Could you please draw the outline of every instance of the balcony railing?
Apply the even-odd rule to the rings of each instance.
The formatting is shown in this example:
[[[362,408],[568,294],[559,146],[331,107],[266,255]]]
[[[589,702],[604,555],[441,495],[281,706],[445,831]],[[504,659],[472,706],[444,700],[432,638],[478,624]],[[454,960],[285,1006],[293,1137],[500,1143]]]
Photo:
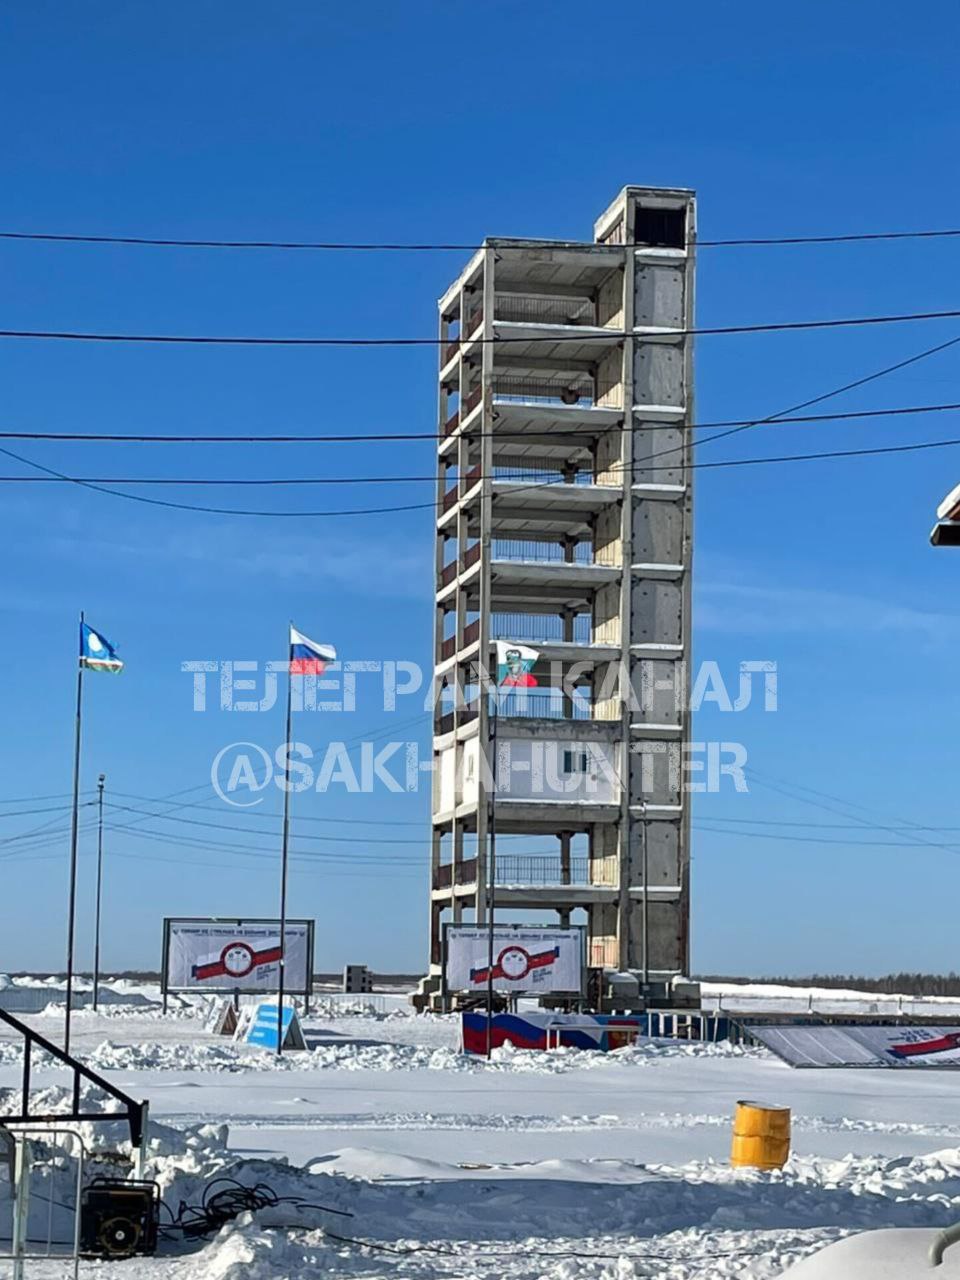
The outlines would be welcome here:
[[[591,472],[587,470],[580,470],[575,473],[572,480],[568,480],[560,470],[540,467],[525,467],[521,465],[507,465],[499,464],[493,466],[492,477],[496,480],[504,480],[517,483],[564,485],[589,485],[595,482]]]
[[[481,554],[481,545],[479,541],[469,548],[459,560],[453,560],[442,568],[440,574],[440,588],[448,587],[456,578],[458,571],[458,565],[463,572],[470,568],[480,560]]]
[[[535,643],[564,643],[564,627],[562,618],[555,615],[541,615],[496,613],[491,615],[491,638]],[[573,643],[585,645],[591,643],[591,616],[587,613],[576,614],[573,620]]]
[[[512,854],[498,854],[495,871],[495,884],[501,886],[545,887],[568,885],[584,886],[589,884],[590,859],[581,855],[571,856],[566,867],[559,855],[552,856]]]
[[[483,317],[482,310],[478,310],[467,317],[462,325],[460,334],[448,342],[444,349],[443,361],[445,365],[456,356],[463,341],[470,339],[478,328],[482,325]]]
[[[443,863],[434,868],[433,879],[433,887],[437,889],[450,888],[455,883],[464,885],[475,883],[477,874],[477,858],[466,858],[459,864],[458,873],[455,881],[454,877],[455,863]]]
[[[468,624],[464,629],[463,638],[463,647],[468,648],[476,641],[479,635],[479,621]],[[456,636],[450,636],[443,640],[441,646],[441,660],[450,659],[456,652]]]
[[[584,887],[591,886],[617,887],[616,871],[602,860],[594,861],[591,868],[591,859],[584,855],[571,855],[565,866],[561,855],[535,855],[498,853],[494,878],[496,887],[544,888],[570,886]],[[434,868],[433,885],[435,889],[451,888],[454,884],[467,885],[476,881],[478,863],[476,857],[463,859],[455,879],[455,863],[443,863]]]
[[[452,710],[443,710],[437,720],[436,733],[443,734],[453,731],[454,726],[454,714]],[[461,726],[477,719],[479,712],[479,703],[475,701],[460,708],[459,719]]]
[[[573,407],[622,407],[622,384],[618,381],[600,381],[592,378],[588,375],[572,373],[566,376],[544,377],[533,378],[502,376],[495,378],[493,386],[494,400],[507,404],[511,403]]]
[[[534,540],[496,539],[492,541],[491,553],[493,559],[499,560],[550,564],[557,563],[568,563],[564,547],[556,543],[542,542]],[[580,542],[575,545],[573,563],[583,564],[592,563],[592,548],[589,542]]]
[[[497,539],[491,549],[492,560],[535,565],[621,567],[622,555],[619,544],[609,544],[595,549],[590,542],[580,542],[574,546],[574,559],[568,561],[563,547],[557,544],[537,541]]]
[[[463,402],[463,411],[462,415],[465,419],[480,402],[482,398],[482,387],[478,386],[466,395]]]
[[[504,719],[535,719],[588,721],[593,718],[593,709],[589,701],[582,695],[576,692],[568,699],[560,689],[547,689],[523,688],[513,691],[506,687],[501,687],[498,696],[498,714]]]
[[[572,297],[535,297],[505,294],[497,296],[495,302],[495,320],[500,321],[536,324],[596,326],[596,310],[592,299]]]
[[[450,510],[456,503],[459,497],[463,495],[478,482],[482,474],[481,464],[477,463],[460,477],[455,482],[443,495],[441,506],[444,513]]]
[[[447,364],[455,357],[459,350],[460,346],[460,338],[458,337],[451,341],[444,347],[443,358],[443,363]]]

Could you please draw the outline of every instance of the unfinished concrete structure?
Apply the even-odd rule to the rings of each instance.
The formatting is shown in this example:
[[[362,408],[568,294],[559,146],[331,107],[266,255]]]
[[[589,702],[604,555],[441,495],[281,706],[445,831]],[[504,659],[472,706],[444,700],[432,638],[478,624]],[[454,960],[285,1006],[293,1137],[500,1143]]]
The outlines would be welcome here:
[[[492,712],[480,676],[498,639],[538,648],[537,688],[502,690],[498,702],[496,919],[516,920],[533,910],[586,921],[589,966],[638,971],[650,997],[688,967],[689,814],[683,791],[679,749],[688,736],[692,511],[689,430],[691,420],[695,202],[689,190],[626,187],[596,223],[593,243],[489,238],[440,300],[439,444],[436,581],[433,839],[430,897],[431,971],[424,994],[438,988],[443,923],[485,920],[491,782],[482,765],[489,757]]]

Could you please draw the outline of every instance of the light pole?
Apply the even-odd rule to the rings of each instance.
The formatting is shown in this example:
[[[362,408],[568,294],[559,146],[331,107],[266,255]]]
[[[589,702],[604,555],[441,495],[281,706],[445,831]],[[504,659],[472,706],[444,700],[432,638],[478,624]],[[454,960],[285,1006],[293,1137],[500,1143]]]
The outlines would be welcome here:
[[[100,933],[103,843],[103,801],[105,778],[105,774],[100,774],[98,780],[98,843],[96,889],[95,926],[95,946],[93,980],[93,1008],[95,1012],[98,1007],[99,975],[100,965]]]

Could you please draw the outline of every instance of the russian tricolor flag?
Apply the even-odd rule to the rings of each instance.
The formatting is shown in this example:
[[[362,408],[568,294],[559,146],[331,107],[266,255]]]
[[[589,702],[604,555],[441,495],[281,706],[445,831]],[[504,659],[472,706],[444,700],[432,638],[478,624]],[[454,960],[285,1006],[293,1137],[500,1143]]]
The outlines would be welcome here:
[[[328,663],[336,661],[336,649],[332,646],[318,643],[310,639],[291,626],[290,631],[290,675],[319,675],[323,673]]]

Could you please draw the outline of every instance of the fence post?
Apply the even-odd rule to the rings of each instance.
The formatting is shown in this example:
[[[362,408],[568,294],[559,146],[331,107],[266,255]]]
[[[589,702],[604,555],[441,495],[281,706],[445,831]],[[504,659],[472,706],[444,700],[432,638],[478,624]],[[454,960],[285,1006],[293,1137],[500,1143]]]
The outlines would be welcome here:
[[[12,1235],[12,1251],[13,1255],[12,1280],[23,1280],[24,1257],[28,1231],[29,1197],[29,1187],[32,1152],[31,1143],[22,1136],[16,1145],[14,1168],[14,1197]]]

